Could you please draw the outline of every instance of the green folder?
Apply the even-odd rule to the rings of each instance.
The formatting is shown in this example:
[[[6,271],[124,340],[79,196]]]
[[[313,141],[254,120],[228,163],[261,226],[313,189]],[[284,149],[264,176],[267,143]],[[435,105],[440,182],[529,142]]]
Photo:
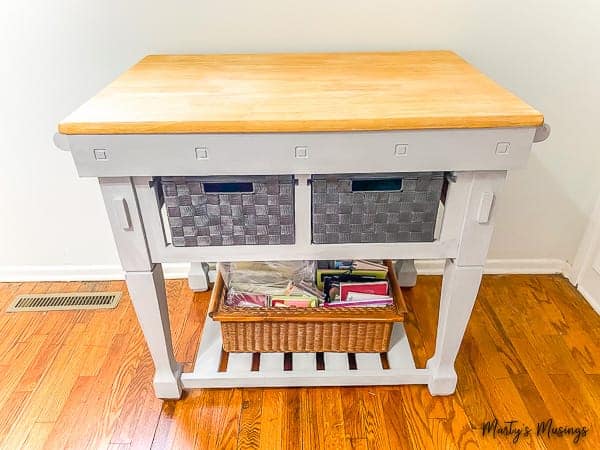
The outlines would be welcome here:
[[[369,270],[354,270],[350,271],[347,269],[317,269],[316,276],[316,285],[321,291],[324,287],[324,277],[327,275],[335,275],[346,274],[350,273],[354,275],[367,276],[372,277],[383,280],[387,279],[387,271]]]

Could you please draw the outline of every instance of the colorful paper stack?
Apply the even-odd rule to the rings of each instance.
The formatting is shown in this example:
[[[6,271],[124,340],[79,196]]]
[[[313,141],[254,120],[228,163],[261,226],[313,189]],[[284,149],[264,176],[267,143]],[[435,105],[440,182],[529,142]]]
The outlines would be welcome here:
[[[389,294],[389,285],[387,279],[388,269],[386,265],[371,261],[363,260],[353,260],[351,261],[333,261],[333,268],[321,269],[317,270],[317,285],[321,282],[325,296],[324,307],[376,307],[393,305],[393,299]]]
[[[328,308],[349,307],[381,307],[395,304],[389,293],[388,274],[387,266],[378,262],[363,260],[319,261],[320,269],[316,270],[315,284],[305,278],[307,264],[301,264],[295,267],[291,262],[281,268],[272,263],[249,263],[228,272],[228,291],[225,306],[254,307],[278,307],[289,308],[324,307]]]

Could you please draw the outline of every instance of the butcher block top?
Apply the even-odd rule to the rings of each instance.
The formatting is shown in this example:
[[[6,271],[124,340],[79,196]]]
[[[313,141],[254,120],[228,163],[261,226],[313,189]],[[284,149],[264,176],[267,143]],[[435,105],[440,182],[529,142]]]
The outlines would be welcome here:
[[[63,134],[128,134],[298,132],[511,127],[535,127],[543,124],[542,114],[480,72],[451,51],[415,51],[386,53],[275,54],[205,55],[152,55],[144,58],[58,124]]]

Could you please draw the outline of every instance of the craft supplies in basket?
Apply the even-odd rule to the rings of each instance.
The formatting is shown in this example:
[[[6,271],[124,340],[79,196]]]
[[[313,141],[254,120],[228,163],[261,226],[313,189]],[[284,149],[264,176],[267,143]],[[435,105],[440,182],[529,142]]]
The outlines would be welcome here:
[[[214,320],[220,322],[224,350],[228,352],[386,352],[389,347],[393,324],[404,320],[406,308],[391,262],[385,261],[389,269],[387,278],[394,301],[393,305],[364,307],[289,307],[259,306],[255,307],[229,306],[224,302],[227,297],[227,287],[221,270],[218,271],[209,306],[209,315]],[[226,277],[230,276],[233,272],[226,272]]]

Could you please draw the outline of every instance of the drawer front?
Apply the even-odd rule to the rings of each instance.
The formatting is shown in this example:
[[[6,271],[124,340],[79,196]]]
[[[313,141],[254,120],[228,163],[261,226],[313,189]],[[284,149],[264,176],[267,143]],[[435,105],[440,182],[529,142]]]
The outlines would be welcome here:
[[[179,247],[243,245],[264,245],[295,244],[294,217],[294,180],[292,175],[275,176],[219,177],[159,177],[164,198],[173,245]]]
[[[360,243],[427,242],[433,241],[435,225],[444,179],[443,172],[424,172],[420,173],[325,175],[313,175],[312,180],[312,241],[316,244]]]

